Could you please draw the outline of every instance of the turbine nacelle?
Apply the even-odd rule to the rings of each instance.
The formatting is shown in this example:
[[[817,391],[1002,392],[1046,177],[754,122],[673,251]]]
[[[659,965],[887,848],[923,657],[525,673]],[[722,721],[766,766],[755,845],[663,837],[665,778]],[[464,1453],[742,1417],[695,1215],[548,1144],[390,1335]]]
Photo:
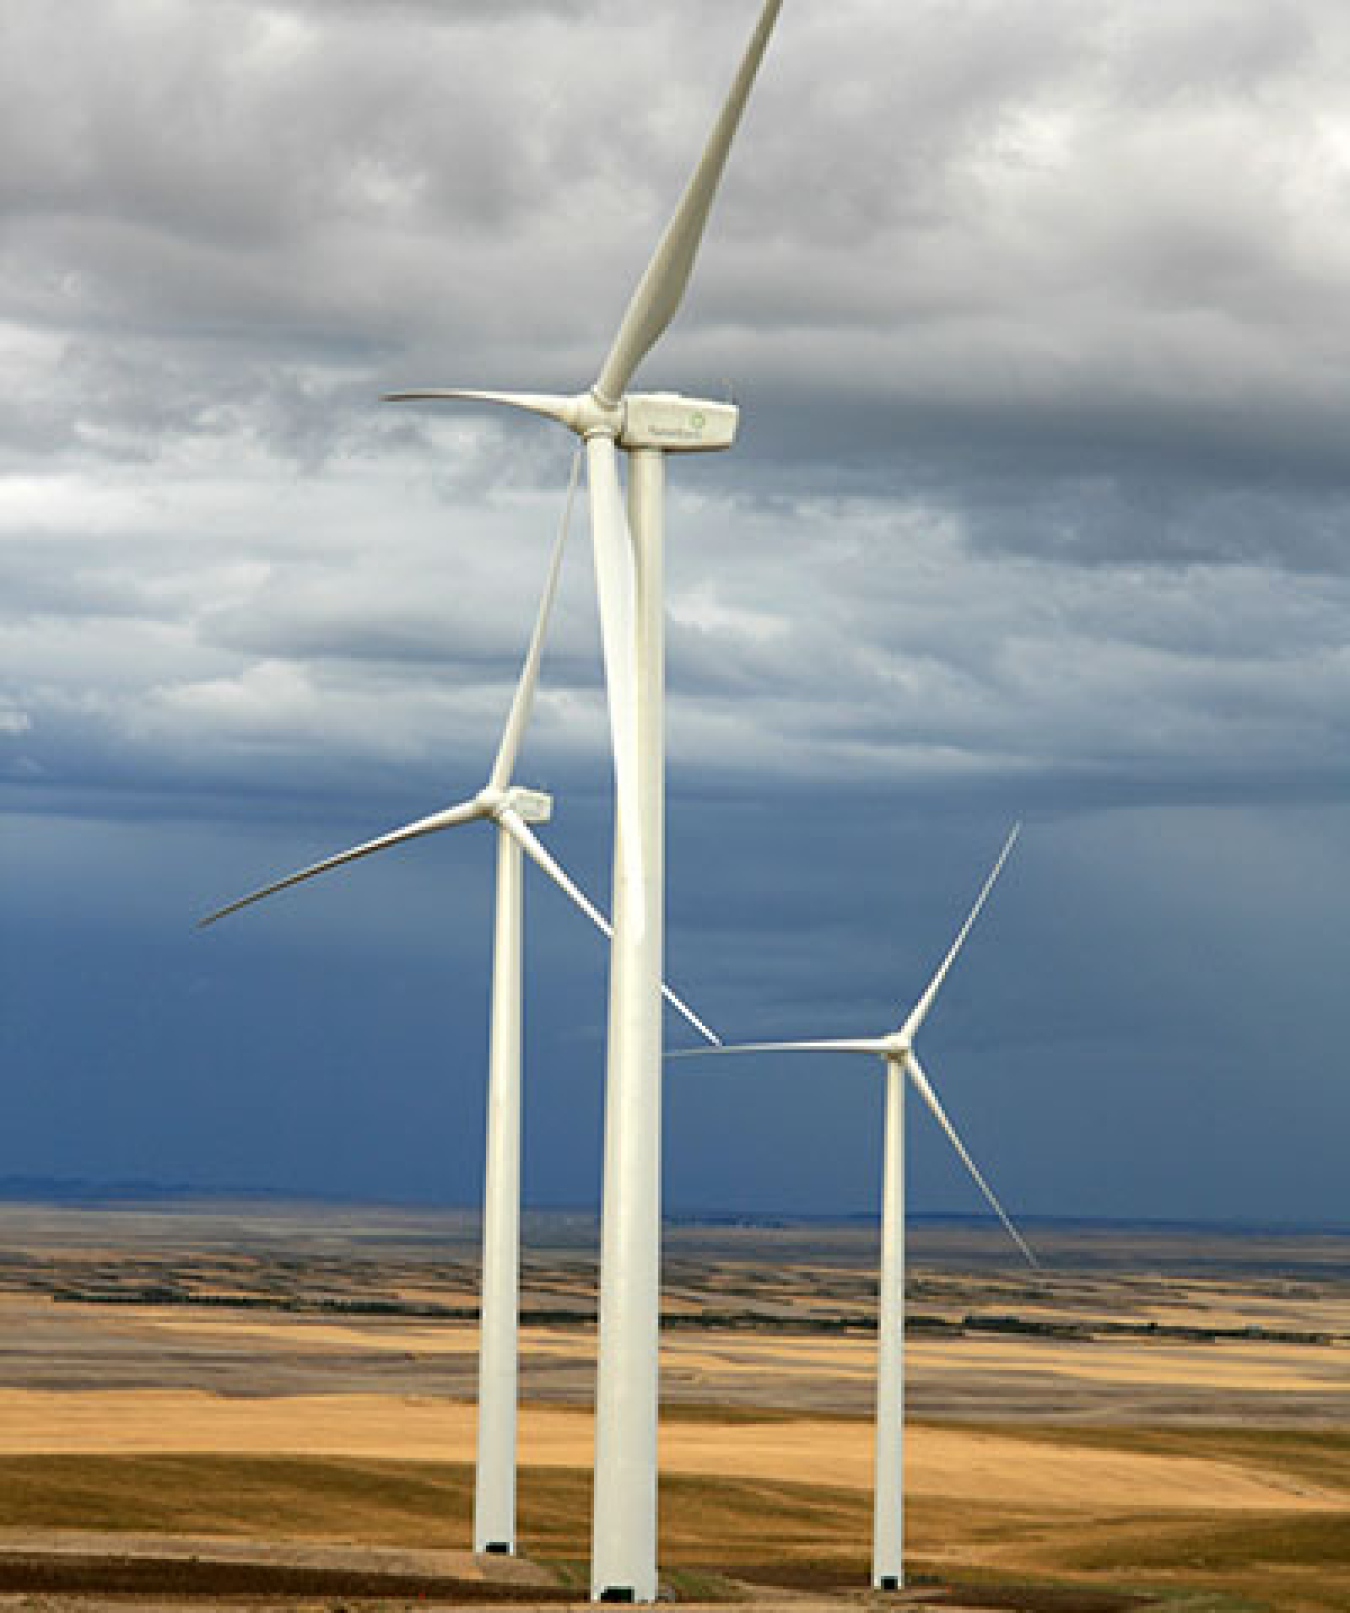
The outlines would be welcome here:
[[[584,439],[599,435],[611,438],[618,447],[627,451],[649,449],[680,453],[721,451],[734,443],[740,413],[736,405],[727,402],[691,398],[672,392],[630,394],[613,406],[601,400],[594,391],[569,396],[470,389],[424,389],[387,394],[384,401],[454,401],[485,402],[524,410],[558,422]]]
[[[674,392],[629,395],[624,401],[624,428],[616,442],[623,449],[657,449],[667,452],[708,452],[728,449],[734,441],[740,414],[737,406],[731,403],[687,398]]]
[[[500,788],[488,785],[473,798],[485,815],[498,822],[505,812],[512,812],[525,823],[548,823],[552,816],[553,798],[544,792],[517,785]]]

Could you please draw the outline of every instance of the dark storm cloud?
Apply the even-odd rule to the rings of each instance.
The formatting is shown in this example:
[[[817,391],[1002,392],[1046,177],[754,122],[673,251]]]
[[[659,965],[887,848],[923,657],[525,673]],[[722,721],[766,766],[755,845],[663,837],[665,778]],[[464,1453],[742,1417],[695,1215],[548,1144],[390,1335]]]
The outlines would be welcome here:
[[[1275,334],[1310,338],[1336,304],[1335,237],[1316,211],[1338,149],[1315,100],[1344,41],[1334,15],[1260,16],[1244,52],[1228,18],[1219,54],[1151,5],[1120,15],[1075,7],[1018,5],[907,15],[872,6],[793,19],[752,113],[758,160],[732,176],[694,295],[700,321],[672,346],[673,361],[712,339],[734,361],[738,337],[770,336],[735,373],[788,366],[818,391],[840,383],[926,399],[1071,391],[1168,392],[1160,344],[1215,371],[1264,358]],[[395,27],[384,9],[96,8],[82,50],[53,52],[47,8],[17,7],[12,62],[41,55],[60,64],[50,86],[21,79],[7,96],[6,202],[19,222],[14,294],[49,292],[56,321],[228,328],[243,341],[358,338],[510,347],[512,322],[525,318],[536,367],[553,368],[590,335],[599,344],[701,137],[709,107],[686,86],[724,74],[725,25],[701,27],[619,11],[530,12],[507,47],[500,11],[409,10]],[[126,58],[155,64],[130,84],[116,65]],[[1191,396],[1210,380],[1189,370],[1173,380]]]
[[[757,161],[734,165],[709,252],[665,360],[674,379],[831,401],[796,439],[814,462],[891,456],[904,426],[947,421],[966,444],[951,479],[979,478],[983,460],[1082,453],[1100,458],[1242,463],[1285,422],[1291,451],[1308,443],[1307,421],[1345,415],[1339,299],[1345,248],[1334,209],[1346,159],[1330,93],[1348,30],[1327,6],[1261,7],[1216,29],[1153,4],[1119,11],[1028,4],[902,12],[872,5],[790,19],[750,116]],[[724,8],[707,7],[704,27],[607,8],[526,8],[506,34],[502,9],[386,8],[95,8],[78,50],[48,7],[14,7],[3,185],[11,229],[3,269],[8,307],[41,329],[115,334],[142,400],[151,392],[125,347],[161,334],[175,339],[159,392],[190,413],[283,391],[287,366],[334,366],[376,384],[443,375],[584,381],[703,131],[708,98],[687,87],[725,78]],[[296,385],[287,418],[322,426],[325,389]],[[127,402],[127,436],[152,443],[156,425]],[[56,79],[39,87],[17,64],[52,59]],[[154,65],[129,79],[122,60]]]
[[[973,543],[1042,557],[1057,564],[1233,562],[1338,573],[1343,571],[1350,470],[1342,424],[1333,412],[1270,408],[1256,401],[1212,409],[1001,406],[841,405],[837,410],[771,401],[755,409],[746,433],[760,459],[770,463],[774,497],[791,501],[829,490],[886,501],[917,500],[958,513]],[[739,483],[748,498],[769,478],[761,463],[755,484]],[[814,460],[830,444],[832,462]]]

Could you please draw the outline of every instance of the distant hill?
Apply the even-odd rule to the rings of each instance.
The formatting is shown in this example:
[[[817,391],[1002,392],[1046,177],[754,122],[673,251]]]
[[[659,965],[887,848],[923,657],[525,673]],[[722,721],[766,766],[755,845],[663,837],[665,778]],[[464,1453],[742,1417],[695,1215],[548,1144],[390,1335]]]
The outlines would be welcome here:
[[[141,1204],[280,1204],[370,1208],[394,1211],[476,1214],[480,1206],[414,1197],[400,1199],[282,1188],[223,1186],[139,1179],[115,1180],[18,1175],[0,1176],[0,1202],[99,1207]],[[1022,1215],[1021,1224],[1047,1232],[1155,1235],[1161,1236],[1190,1234],[1233,1238],[1347,1236],[1350,1223],[1103,1217],[1064,1215]],[[868,1230],[876,1227],[879,1213],[875,1209],[826,1213],[787,1209],[743,1210],[667,1208],[664,1223],[673,1229],[785,1231],[809,1227]],[[986,1232],[992,1227],[984,1212],[910,1211],[906,1221],[915,1232]],[[526,1205],[525,1214],[545,1222],[599,1219],[596,1205]]]
[[[104,1203],[157,1201],[205,1196],[201,1190],[186,1184],[170,1184],[140,1180],[107,1182],[82,1179],[11,1175],[0,1178],[0,1200],[45,1203]]]

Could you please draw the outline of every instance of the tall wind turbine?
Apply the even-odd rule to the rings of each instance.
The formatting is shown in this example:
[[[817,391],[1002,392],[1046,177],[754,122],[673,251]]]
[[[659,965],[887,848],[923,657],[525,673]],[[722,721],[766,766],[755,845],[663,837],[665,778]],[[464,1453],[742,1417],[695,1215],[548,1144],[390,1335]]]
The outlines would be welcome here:
[[[527,410],[562,423],[586,442],[591,521],[615,775],[614,886],[607,1069],[591,1593],[598,1600],[650,1602],[656,1598],[656,1448],[660,1230],[660,1104],[662,1055],[659,994],[663,943],[664,773],[663,495],[665,454],[726,449],[734,439],[739,411],[729,403],[627,391],[637,367],[666,329],[681,304],[731,144],[782,3],[766,0],[732,85],[697,165],[638,284],[593,385],[575,396],[437,388],[392,394],[393,400],[452,399],[492,402]],[[630,456],[626,514],[616,455],[620,448]]]
[[[913,1043],[943,982],[1000,873],[1020,830],[1014,825],[965,922],[932,979],[901,1026],[882,1037],[740,1044],[671,1055],[676,1057],[723,1053],[774,1052],[844,1052],[869,1054],[883,1059],[886,1075],[883,1168],[882,1240],[879,1290],[872,1584],[880,1590],[897,1590],[903,1584],[903,1364],[904,1312],[903,1075],[908,1075],[994,1211],[1031,1267],[1038,1263],[966,1149],[919,1062]]]
[[[529,827],[549,820],[553,803],[548,795],[512,783],[515,763],[532,708],[546,628],[555,595],[579,467],[579,454],[573,468],[562,518],[534,628],[490,775],[484,787],[473,798],[339,853],[255,891],[203,918],[202,926],[328,870],[412,839],[479,819],[493,821],[498,829],[482,1250],[474,1550],[514,1553],[518,1352],[522,946],[522,852],[530,856],[608,938],[613,929]],[[704,1038],[715,1045],[718,1037],[664,984],[660,991]]]

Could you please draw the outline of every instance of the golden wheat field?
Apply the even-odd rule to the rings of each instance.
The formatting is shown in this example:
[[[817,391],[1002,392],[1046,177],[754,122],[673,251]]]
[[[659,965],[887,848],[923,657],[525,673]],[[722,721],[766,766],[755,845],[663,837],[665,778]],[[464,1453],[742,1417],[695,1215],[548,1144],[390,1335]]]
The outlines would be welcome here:
[[[529,1217],[523,1283],[520,1562],[482,1561],[467,1551],[472,1490],[475,1248],[471,1217],[344,1208],[209,1204],[116,1209],[0,1206],[0,1595],[32,1607],[239,1602],[332,1607],[346,1600],[541,1603],[574,1597],[587,1560],[595,1290],[594,1227],[586,1216]],[[908,1605],[1015,1609],[1350,1610],[1350,1238],[1043,1227],[1044,1272],[1020,1271],[983,1227],[920,1224],[913,1230],[906,1450]],[[672,1226],[667,1239],[662,1432],[662,1574],[683,1601],[794,1598],[832,1607],[865,1604],[870,1526],[873,1226],[805,1224]]]

